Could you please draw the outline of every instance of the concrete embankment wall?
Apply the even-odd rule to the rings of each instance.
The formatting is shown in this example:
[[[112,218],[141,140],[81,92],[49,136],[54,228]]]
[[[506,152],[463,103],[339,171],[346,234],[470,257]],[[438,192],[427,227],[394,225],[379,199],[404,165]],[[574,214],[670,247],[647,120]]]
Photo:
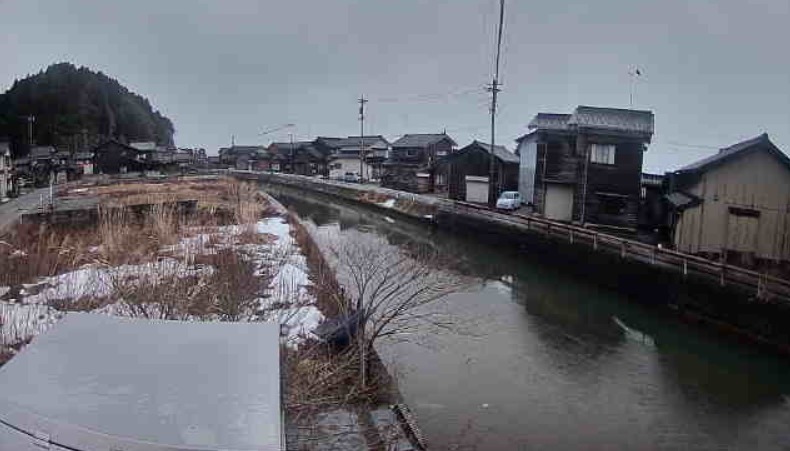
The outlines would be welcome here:
[[[364,185],[356,185],[291,175],[251,173],[233,172],[236,177],[326,196],[376,210],[393,217],[400,216],[425,223],[437,228],[467,235],[469,239],[490,241],[493,245],[519,249],[528,258],[559,266],[565,271],[626,294],[634,300],[659,306],[654,312],[658,315],[673,315],[690,322],[703,324],[738,339],[763,345],[790,354],[790,310],[787,303],[757,300],[753,287],[735,283],[720,284],[716,275],[693,270],[679,271],[677,266],[663,265],[647,256],[626,252],[627,246],[614,237],[603,238],[593,246],[580,237],[546,229],[544,220],[542,227],[504,214],[474,208],[447,200]]]

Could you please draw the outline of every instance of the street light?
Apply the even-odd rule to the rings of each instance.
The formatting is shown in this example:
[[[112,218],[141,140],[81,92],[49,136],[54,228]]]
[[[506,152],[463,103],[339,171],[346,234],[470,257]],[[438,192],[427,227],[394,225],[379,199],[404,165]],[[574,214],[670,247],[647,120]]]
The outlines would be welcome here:
[[[261,136],[265,135],[288,128],[295,127],[295,124],[291,123],[287,123],[289,124],[284,124],[270,129],[264,130],[258,134]]]

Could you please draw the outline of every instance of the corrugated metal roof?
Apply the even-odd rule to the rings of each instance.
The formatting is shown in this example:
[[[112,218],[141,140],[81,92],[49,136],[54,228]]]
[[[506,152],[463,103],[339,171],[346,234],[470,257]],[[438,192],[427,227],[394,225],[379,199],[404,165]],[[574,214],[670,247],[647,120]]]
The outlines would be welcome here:
[[[500,145],[494,145],[494,155],[498,158],[505,162],[514,163],[519,163],[519,157],[505,147]],[[491,146],[487,143],[481,142],[476,140],[472,143],[478,145],[486,151],[490,153]]]
[[[51,442],[73,450],[130,449],[280,450],[281,435],[279,344],[279,326],[275,323],[182,322],[135,319],[83,313],[71,313],[49,331],[39,336],[0,370],[0,428],[5,424],[30,434],[37,433],[47,434]],[[0,429],[0,450],[14,438]]]
[[[537,129],[535,128],[553,130],[564,130],[568,129],[568,121],[572,118],[570,114],[540,113],[538,113],[528,125],[528,129]]]
[[[758,136],[735,144],[726,148],[720,149],[718,153],[702,159],[683,167],[675,172],[695,172],[704,170],[711,166],[721,163],[748,151],[754,150],[758,148],[762,148],[774,154],[786,166],[790,167],[790,159],[770,141],[766,132]]]
[[[339,149],[340,148],[345,148],[354,147],[358,149],[360,144],[360,140],[364,138],[365,148],[373,146],[385,147],[389,145],[389,143],[382,135],[371,135],[360,138],[360,136],[351,136],[343,138],[319,138],[331,147]]]
[[[653,113],[649,111],[625,109],[607,108],[584,106],[578,106],[568,122],[569,125],[575,125],[579,127],[583,127],[628,132],[653,135],[654,127],[654,118]]]
[[[457,145],[447,134],[441,133],[443,134],[406,134],[391,144],[393,148],[400,147],[426,147],[437,143],[444,139],[449,139],[453,145]]]
[[[568,130],[580,127],[601,130],[614,131],[644,135],[652,135],[654,130],[654,118],[653,113],[649,111],[585,106],[578,106],[572,114],[538,113],[528,125],[528,129],[555,130]]]

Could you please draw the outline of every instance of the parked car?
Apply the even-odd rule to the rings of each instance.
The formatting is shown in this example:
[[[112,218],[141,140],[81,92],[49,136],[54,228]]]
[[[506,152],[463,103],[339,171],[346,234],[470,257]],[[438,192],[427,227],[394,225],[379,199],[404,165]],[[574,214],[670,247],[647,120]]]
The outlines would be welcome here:
[[[520,193],[516,191],[503,191],[500,195],[496,203],[496,208],[506,210],[515,210],[521,207],[521,202],[522,204]]]
[[[351,183],[361,183],[361,178],[358,174],[351,172],[346,172],[343,177],[343,181]]]

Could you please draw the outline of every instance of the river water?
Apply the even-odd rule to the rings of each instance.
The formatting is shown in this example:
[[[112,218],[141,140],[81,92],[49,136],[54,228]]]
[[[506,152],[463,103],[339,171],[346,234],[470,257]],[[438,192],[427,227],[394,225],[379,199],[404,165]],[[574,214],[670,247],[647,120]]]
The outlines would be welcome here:
[[[469,291],[452,295],[446,300],[465,329],[463,333],[424,333],[409,342],[382,346],[379,350],[399,379],[399,387],[433,449],[465,449],[484,450],[533,449],[571,450],[582,449],[790,449],[790,360],[738,344],[683,323],[662,312],[612,290],[566,274],[561,267],[542,263],[539,257],[512,246],[481,243],[469,237],[439,232],[424,226],[323,197],[273,189],[272,194],[321,232],[339,236],[359,230],[389,245],[400,246],[413,241],[434,245],[461,259],[482,282]]]

